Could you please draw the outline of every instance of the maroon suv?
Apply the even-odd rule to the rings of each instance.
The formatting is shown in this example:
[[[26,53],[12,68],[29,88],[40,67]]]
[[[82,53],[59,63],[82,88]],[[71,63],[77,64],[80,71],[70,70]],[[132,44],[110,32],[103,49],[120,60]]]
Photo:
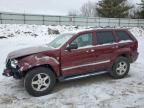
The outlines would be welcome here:
[[[46,45],[37,47],[23,49],[21,50],[15,51],[9,54],[6,61],[6,68],[4,71],[3,75],[8,76],[12,76],[17,79],[20,79],[24,77],[24,83],[25,87],[29,94],[36,96],[40,96],[48,94],[53,88],[57,80],[58,81],[65,81],[95,75],[106,73],[108,72],[113,78],[123,78],[128,74],[130,66],[130,62],[131,63],[137,60],[138,54],[137,50],[138,46],[138,42],[134,37],[128,30],[124,29],[97,29],[93,30],[88,30],[75,33],[66,33],[59,36],[50,43]]]

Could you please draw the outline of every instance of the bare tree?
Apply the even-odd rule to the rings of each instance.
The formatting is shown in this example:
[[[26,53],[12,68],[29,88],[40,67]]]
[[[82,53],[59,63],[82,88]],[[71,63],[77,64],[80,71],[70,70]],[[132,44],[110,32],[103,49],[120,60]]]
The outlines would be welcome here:
[[[82,17],[83,16],[92,17],[96,16],[96,3],[94,2],[89,1],[85,3],[85,5],[84,3],[80,9]]]
[[[68,12],[68,16],[79,16],[79,12],[76,10],[71,10]]]
[[[129,18],[130,18],[134,19],[139,18],[140,7],[134,7],[134,8],[130,10],[129,14]]]

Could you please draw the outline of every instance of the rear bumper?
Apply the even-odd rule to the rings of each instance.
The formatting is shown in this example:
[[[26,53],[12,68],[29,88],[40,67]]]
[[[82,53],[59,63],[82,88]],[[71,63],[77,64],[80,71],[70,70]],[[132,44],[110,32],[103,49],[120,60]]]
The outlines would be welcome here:
[[[136,61],[138,58],[139,54],[140,53],[136,52],[132,55],[132,63]]]

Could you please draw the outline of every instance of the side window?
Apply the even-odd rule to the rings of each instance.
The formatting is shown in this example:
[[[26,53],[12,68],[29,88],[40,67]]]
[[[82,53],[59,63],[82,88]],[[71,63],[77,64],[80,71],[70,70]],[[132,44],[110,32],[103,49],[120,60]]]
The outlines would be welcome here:
[[[129,35],[130,34],[126,34],[128,33],[124,31],[116,31],[116,32],[118,36],[118,38],[120,41],[125,40],[132,40]]]
[[[96,32],[96,34],[97,44],[101,44],[114,43],[115,41],[115,39],[112,32],[110,31],[99,31],[101,32]]]
[[[78,49],[79,48],[87,46],[92,45],[92,33],[87,33],[89,34],[83,34],[77,37],[72,43],[76,43],[78,45]]]

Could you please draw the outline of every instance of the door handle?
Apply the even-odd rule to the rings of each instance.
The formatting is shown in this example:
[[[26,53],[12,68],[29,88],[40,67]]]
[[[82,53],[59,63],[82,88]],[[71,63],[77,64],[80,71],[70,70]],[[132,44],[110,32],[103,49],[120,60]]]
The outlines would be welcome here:
[[[116,48],[118,48],[120,47],[116,45]]]
[[[95,52],[95,50],[91,49],[91,52]]]
[[[111,47],[114,49],[114,48],[118,48],[120,47],[116,45],[116,46]]]
[[[113,46],[112,49],[113,47],[113,49],[117,47]]]
[[[89,52],[89,50],[85,51],[88,53],[91,52],[95,52],[95,50],[91,49]]]

